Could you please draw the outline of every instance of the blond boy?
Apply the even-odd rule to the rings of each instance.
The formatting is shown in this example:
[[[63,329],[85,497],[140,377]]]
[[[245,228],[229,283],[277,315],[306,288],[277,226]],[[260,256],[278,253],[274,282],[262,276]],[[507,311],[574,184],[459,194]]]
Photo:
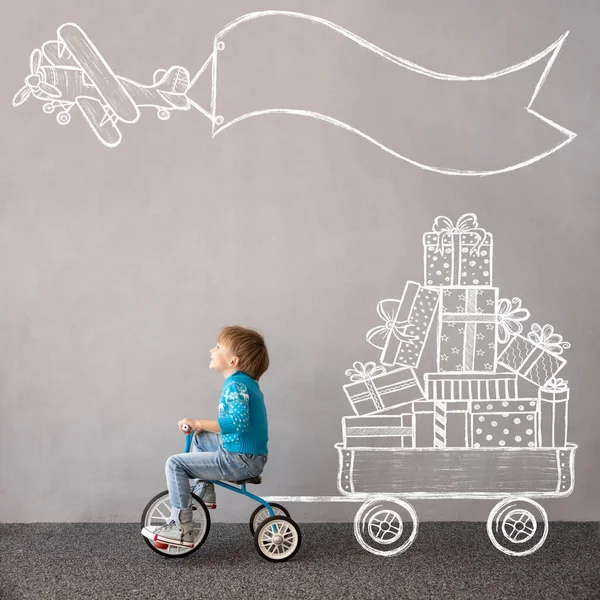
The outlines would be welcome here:
[[[185,431],[186,425],[195,432],[190,452],[171,456],[166,462],[166,477],[172,509],[170,522],[155,531],[155,544],[171,544],[193,547],[192,492],[201,497],[208,508],[216,508],[215,487],[204,480],[238,481],[262,474],[268,455],[268,422],[264,400],[258,381],[269,365],[269,356],[263,337],[256,331],[238,326],[228,326],[220,330],[215,347],[210,350],[210,369],[223,375],[225,379],[221,394],[217,419],[193,419],[185,418],[178,422],[180,430]],[[200,480],[191,490],[189,482],[190,478]]]

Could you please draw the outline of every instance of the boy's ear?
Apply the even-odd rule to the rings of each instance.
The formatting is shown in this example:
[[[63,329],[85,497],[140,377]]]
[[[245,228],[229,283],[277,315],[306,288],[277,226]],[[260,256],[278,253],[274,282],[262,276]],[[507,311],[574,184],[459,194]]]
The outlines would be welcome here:
[[[235,357],[233,357],[231,361],[232,365],[233,366],[237,366],[239,363],[239,359],[236,355]]]

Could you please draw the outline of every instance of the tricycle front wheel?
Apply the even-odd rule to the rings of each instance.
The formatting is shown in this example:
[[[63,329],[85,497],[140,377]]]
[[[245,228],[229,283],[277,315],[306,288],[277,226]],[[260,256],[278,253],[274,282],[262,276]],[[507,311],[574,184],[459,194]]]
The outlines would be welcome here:
[[[202,500],[192,493],[192,502],[194,529],[194,546],[190,548],[171,544],[155,546],[152,540],[144,536],[145,543],[154,551],[166,558],[181,558],[197,551],[205,541],[210,530],[210,519],[207,507]],[[164,525],[169,521],[171,513],[171,505],[168,491],[163,491],[151,499],[144,510],[141,519],[141,527],[147,531],[152,532],[157,528]]]

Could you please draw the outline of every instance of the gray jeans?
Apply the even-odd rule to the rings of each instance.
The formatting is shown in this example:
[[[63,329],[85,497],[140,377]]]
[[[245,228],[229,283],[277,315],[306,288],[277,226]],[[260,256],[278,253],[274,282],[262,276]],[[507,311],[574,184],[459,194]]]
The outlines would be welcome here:
[[[194,435],[191,447],[191,452],[170,456],[167,460],[165,469],[170,500],[172,507],[172,519],[179,522],[187,522],[191,520],[191,506],[190,479],[230,481],[231,482],[253,477],[262,474],[268,455],[245,454],[230,452],[223,448],[221,433],[203,431]]]

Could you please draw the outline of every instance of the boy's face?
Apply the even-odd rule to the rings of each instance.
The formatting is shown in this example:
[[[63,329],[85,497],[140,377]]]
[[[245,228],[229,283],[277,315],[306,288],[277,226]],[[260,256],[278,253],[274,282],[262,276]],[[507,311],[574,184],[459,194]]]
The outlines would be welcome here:
[[[216,346],[210,350],[210,358],[209,369],[214,370],[221,373],[227,370],[235,369],[237,362],[233,354],[227,345],[221,342],[217,342]]]

